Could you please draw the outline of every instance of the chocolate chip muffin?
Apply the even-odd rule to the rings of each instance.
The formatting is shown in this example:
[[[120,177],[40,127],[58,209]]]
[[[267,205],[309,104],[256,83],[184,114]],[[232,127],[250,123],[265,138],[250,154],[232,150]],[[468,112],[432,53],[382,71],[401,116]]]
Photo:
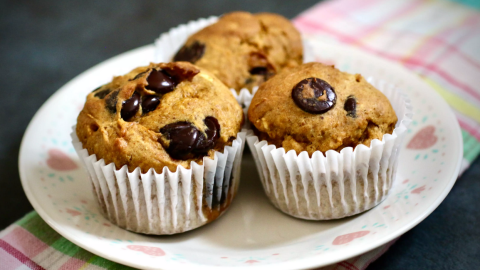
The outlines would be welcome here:
[[[243,111],[230,90],[212,74],[187,62],[153,64],[137,68],[123,76],[114,77],[112,81],[96,89],[88,95],[84,108],[78,116],[76,130],[72,135],[74,145],[90,177],[97,200],[105,217],[118,226],[136,232],[161,235],[178,233],[194,229],[214,220],[224,213],[235,196],[239,182],[240,163],[244,144],[245,132],[240,132],[244,119]]]
[[[317,63],[308,63],[279,73],[260,86],[252,100],[248,112],[248,118],[252,122],[256,136],[249,136],[247,140],[259,170],[264,189],[271,202],[282,211],[297,218],[316,220],[336,219],[356,214],[367,210],[377,205],[386,198],[395,178],[400,143],[407,129],[409,107],[400,92],[384,83],[377,83],[382,93],[364,79],[361,75],[353,75],[342,72],[333,67]],[[394,108],[400,112],[401,121],[397,122],[397,115]]]
[[[307,63],[277,75],[261,86],[253,98],[248,111],[248,117],[254,126],[259,137],[278,147],[283,147],[286,151],[295,150],[298,154],[303,151],[307,151],[310,156],[317,150],[324,152],[331,150],[339,151],[346,147],[354,147],[360,144],[370,146],[371,141],[375,139],[381,140],[384,134],[391,134],[397,121],[397,117],[388,99],[379,91],[372,86],[359,74],[353,75],[342,72],[332,66],[327,66],[320,63]]]
[[[91,154],[96,154],[98,158],[103,158],[107,164],[113,162],[119,168],[126,164],[131,171],[140,166],[143,173],[153,168],[160,173],[166,165],[172,172],[179,165],[189,169],[191,161],[202,162],[203,156],[213,157],[214,150],[220,151],[234,140],[243,123],[242,110],[228,88],[208,72],[186,62],[170,63],[152,64],[146,67],[140,67],[123,76],[116,77],[109,83],[98,88],[88,95],[86,103],[77,120],[77,134],[84,147]]]
[[[265,13],[252,14],[245,12],[233,12],[223,16],[215,23],[190,36],[183,47],[179,50],[173,58],[174,61],[188,61],[211,72],[229,87],[238,90],[245,88],[251,89],[259,85],[278,72],[284,69],[296,66],[302,63],[303,51],[301,36],[289,20],[277,14]]]

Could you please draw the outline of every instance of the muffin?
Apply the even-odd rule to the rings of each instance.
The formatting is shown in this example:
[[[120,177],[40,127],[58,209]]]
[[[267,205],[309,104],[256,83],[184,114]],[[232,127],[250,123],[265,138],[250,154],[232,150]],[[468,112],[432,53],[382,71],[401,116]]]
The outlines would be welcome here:
[[[318,220],[339,218],[355,214],[370,209],[382,201],[387,195],[393,181],[399,142],[405,130],[404,122],[400,123],[391,102],[403,113],[406,109],[406,101],[390,88],[384,94],[369,83],[359,74],[354,75],[342,72],[332,66],[324,65],[320,63],[308,63],[280,73],[261,85],[251,102],[247,113],[256,135],[247,139],[257,162],[266,193],[274,205],[286,213],[301,218]]]
[[[243,122],[243,111],[228,88],[210,73],[187,62],[152,64],[137,68],[123,76],[114,77],[112,81],[96,89],[88,95],[83,109],[78,116],[74,140],[79,154],[86,166],[103,213],[112,222],[131,231],[152,234],[170,234],[190,230],[216,219],[228,207],[236,192],[241,154],[244,134],[240,132]]]
[[[210,71],[229,87],[238,91],[243,88],[251,89],[259,85],[278,72],[284,69],[301,65],[303,58],[303,50],[301,36],[289,20],[279,15],[270,13],[263,13],[253,14],[245,12],[232,12],[224,15],[215,23],[206,27],[189,37],[185,43],[173,57],[173,61],[187,61]]]

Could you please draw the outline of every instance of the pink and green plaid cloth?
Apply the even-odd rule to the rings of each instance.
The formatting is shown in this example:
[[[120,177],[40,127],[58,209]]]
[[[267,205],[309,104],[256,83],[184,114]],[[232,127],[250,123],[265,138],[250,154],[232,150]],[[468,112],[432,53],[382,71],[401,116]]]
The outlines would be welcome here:
[[[480,49],[480,0],[459,0],[455,1],[435,0],[332,0],[318,4],[294,19],[295,24],[303,33],[319,35],[327,40],[349,44],[394,61],[400,62],[412,71],[418,74],[450,104],[456,115],[462,129],[464,144],[463,170],[480,154]],[[40,218],[36,212],[32,212],[0,233],[0,269],[132,269],[99,257],[73,244],[54,231]],[[394,241],[357,257],[323,268],[331,270],[353,270],[364,269],[387,250],[395,242]]]
[[[448,102],[457,117],[462,131],[464,146],[462,173],[480,153],[480,13],[480,1],[476,0],[449,1],[441,0],[335,0],[321,3],[306,11],[294,19],[295,24],[303,33],[319,35],[325,39],[355,46],[368,52],[402,64],[410,70],[417,74]],[[463,2],[463,5],[455,2]]]

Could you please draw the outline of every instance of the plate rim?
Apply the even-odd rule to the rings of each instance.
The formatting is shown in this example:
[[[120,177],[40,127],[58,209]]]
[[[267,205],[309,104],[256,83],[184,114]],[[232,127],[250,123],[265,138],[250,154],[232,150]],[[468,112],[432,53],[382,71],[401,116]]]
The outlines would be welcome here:
[[[372,241],[359,247],[349,248],[348,256],[342,258],[324,259],[322,263],[318,263],[318,257],[325,255],[313,255],[309,257],[294,259],[287,262],[281,262],[264,265],[253,265],[246,267],[236,266],[235,269],[290,269],[291,267],[300,268],[311,268],[329,265],[363,254],[383,245],[402,235],[417,225],[427,217],[438,207],[448,194],[457,180],[460,169],[463,156],[463,141],[459,124],[453,112],[448,104],[440,95],[427,84],[420,79],[417,75],[398,63],[385,59],[352,46],[340,43],[336,44],[322,42],[324,46],[341,46],[343,50],[348,50],[355,54],[362,54],[388,64],[390,67],[394,67],[403,73],[408,74],[424,87],[430,89],[430,94],[436,97],[436,102],[441,102],[450,109],[446,112],[448,116],[447,122],[453,124],[452,128],[456,130],[452,134],[457,139],[451,140],[462,146],[453,148],[457,150],[457,157],[451,160],[457,160],[452,175],[448,176],[449,182],[427,209],[402,227],[377,240]],[[48,225],[65,238],[80,247],[99,256],[111,261],[133,267],[145,267],[131,262],[122,258],[114,257],[102,252],[78,241],[74,237],[70,237],[68,233],[62,229],[62,226],[49,216],[41,205],[37,200],[29,186],[26,174],[26,168],[22,165],[22,161],[27,153],[26,144],[26,139],[32,131],[33,124],[42,113],[56,97],[65,91],[72,84],[86,76],[93,70],[111,61],[114,61],[127,55],[153,49],[154,44],[148,44],[122,53],[105,60],[89,68],[76,76],[67,82],[48,98],[36,112],[29,123],[22,138],[19,153],[18,161],[20,180],[24,191],[33,208]],[[210,269],[216,267],[212,265],[205,265],[191,263],[187,264],[192,269]],[[178,264],[173,264],[169,262],[165,262],[165,267],[159,268],[147,268],[150,269],[169,269]],[[316,35],[311,35],[307,37],[315,40]],[[229,266],[219,266],[224,268]]]

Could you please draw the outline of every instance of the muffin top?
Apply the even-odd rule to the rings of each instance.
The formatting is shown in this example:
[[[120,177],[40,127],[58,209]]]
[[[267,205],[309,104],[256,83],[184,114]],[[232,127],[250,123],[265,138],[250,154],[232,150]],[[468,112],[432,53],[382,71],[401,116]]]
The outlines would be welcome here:
[[[245,12],[233,12],[223,16],[215,23],[203,29],[189,37],[185,44],[174,57],[174,61],[188,61],[210,71],[229,87],[239,90],[245,87],[250,89],[260,84],[284,68],[296,66],[302,63],[303,51],[301,36],[289,20],[277,14],[265,13],[252,14]]]
[[[222,151],[226,145],[231,145],[243,123],[243,111],[229,89],[211,73],[186,62],[152,64],[137,68],[123,76],[114,77],[112,81],[96,89],[88,95],[83,109],[78,116],[76,131],[78,137],[89,154],[96,154],[98,159],[104,158],[106,164],[114,163],[118,169],[127,164],[130,172],[139,166],[144,173],[153,167],[160,174],[166,165],[173,172],[179,164],[189,169],[191,160],[201,164],[204,156],[214,157],[214,150]]]
[[[294,150],[298,153],[306,150],[310,156],[317,150],[324,152],[331,150],[339,151],[345,147],[354,147],[361,143],[369,147],[373,139],[382,139],[383,135],[387,133],[391,134],[397,121],[397,117],[389,101],[385,95],[371,85],[359,74],[354,75],[342,72],[332,66],[324,65],[320,63],[308,63],[277,74],[261,86],[253,98],[248,111],[248,118],[253,124],[260,139],[280,147],[285,147],[285,151]]]

